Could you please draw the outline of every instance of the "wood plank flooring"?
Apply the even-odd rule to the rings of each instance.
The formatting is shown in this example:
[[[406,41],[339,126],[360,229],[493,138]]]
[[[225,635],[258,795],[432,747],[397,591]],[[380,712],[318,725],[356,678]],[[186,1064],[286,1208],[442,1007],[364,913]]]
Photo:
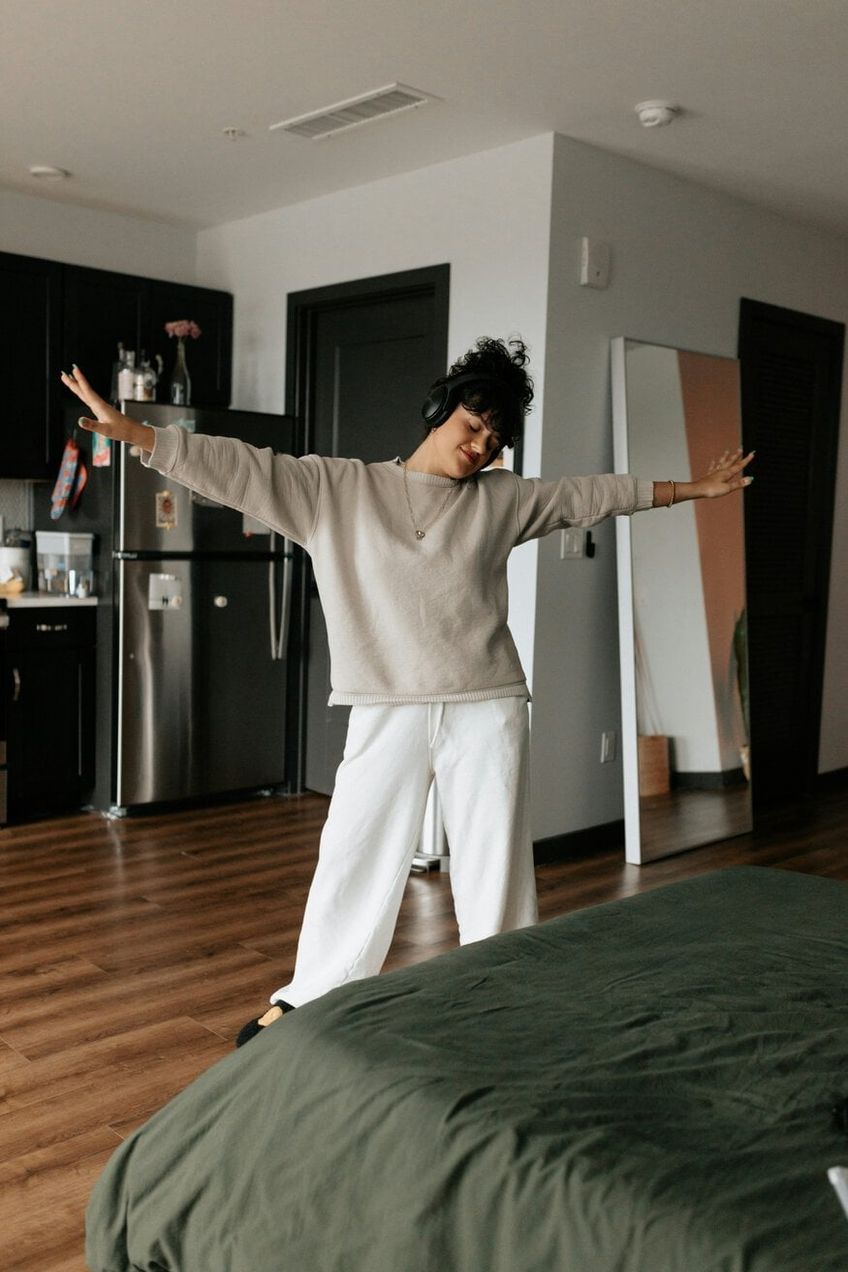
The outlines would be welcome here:
[[[229,1052],[236,1030],[292,971],[297,935],[328,800],[309,795],[187,810],[112,822],[90,813],[0,831],[0,1269],[4,1272],[83,1272],[83,1213],[91,1186],[119,1141],[208,1066]],[[772,816],[757,832],[640,867],[624,865],[622,851],[597,853],[538,868],[541,916],[546,917],[649,889],[730,864],[760,864],[848,879],[848,793],[841,792]],[[387,968],[414,963],[453,947],[457,940],[447,874],[411,876]]]

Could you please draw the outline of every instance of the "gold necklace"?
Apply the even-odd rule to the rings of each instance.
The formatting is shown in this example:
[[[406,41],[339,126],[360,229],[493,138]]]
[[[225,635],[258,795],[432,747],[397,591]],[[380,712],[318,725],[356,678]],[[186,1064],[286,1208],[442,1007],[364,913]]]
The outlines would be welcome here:
[[[432,527],[444,512],[454,488],[460,485],[460,481],[456,479],[451,479],[452,484],[447,491],[444,499],[436,514],[425,528],[417,525],[411,501],[408,482],[406,463],[401,460],[405,495],[411,523],[417,540],[423,540],[427,531]]]

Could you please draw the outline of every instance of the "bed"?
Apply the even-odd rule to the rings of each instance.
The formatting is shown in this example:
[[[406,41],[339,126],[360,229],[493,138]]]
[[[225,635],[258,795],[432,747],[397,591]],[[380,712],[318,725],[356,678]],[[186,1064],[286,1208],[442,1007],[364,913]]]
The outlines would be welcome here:
[[[349,985],[302,1009],[211,1068],[120,1146],[95,1187],[87,1212],[87,1254],[91,1272],[680,1272],[844,1272],[848,1267],[848,1225],[825,1172],[848,1158],[848,1140],[831,1119],[832,1106],[848,1089],[848,885],[788,871],[743,867],[724,870],[483,941],[419,965]]]

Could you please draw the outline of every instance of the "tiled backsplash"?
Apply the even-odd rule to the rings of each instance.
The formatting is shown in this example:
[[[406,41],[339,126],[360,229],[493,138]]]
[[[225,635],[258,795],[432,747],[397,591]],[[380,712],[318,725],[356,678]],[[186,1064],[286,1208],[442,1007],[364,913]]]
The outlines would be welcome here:
[[[0,514],[3,518],[6,532],[12,528],[33,529],[33,483],[19,480],[0,480]]]

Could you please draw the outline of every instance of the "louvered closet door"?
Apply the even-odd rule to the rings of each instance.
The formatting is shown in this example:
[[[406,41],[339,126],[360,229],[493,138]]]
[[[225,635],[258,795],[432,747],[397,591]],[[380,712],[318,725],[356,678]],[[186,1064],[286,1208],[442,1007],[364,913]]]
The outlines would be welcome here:
[[[755,811],[812,792],[817,774],[821,705],[844,331],[841,324],[742,299],[740,314],[741,397],[745,449],[756,449],[755,482],[745,496],[746,565],[748,600],[751,718],[752,788]]]

